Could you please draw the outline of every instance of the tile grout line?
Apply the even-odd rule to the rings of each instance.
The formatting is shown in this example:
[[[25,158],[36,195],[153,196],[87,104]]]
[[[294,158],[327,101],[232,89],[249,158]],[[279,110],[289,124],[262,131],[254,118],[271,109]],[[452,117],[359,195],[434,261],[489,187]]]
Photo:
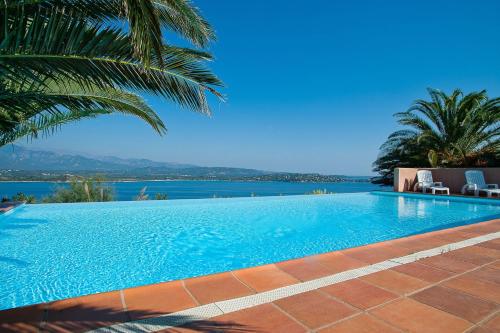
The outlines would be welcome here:
[[[430,284],[422,288],[414,290],[405,294],[398,295],[398,297],[376,305],[367,309],[355,308],[361,310],[357,314],[329,323],[317,329],[320,330],[330,327],[347,320],[360,315],[365,314],[375,318],[396,329],[401,332],[403,332],[400,328],[387,321],[384,319],[372,314],[371,311],[385,306],[391,303],[405,299],[409,299],[414,300],[411,296],[430,288],[441,285],[442,283],[456,278],[486,267],[500,260],[495,260],[495,261],[478,266],[460,273],[454,272],[449,272],[454,274],[446,278]],[[367,281],[363,281],[363,282],[386,291],[393,293],[393,291]],[[500,312],[500,310],[498,310],[489,315],[480,322],[481,323],[485,322],[490,319],[495,315]],[[425,303],[421,303],[427,306],[432,307],[436,310],[451,314],[448,312]],[[479,323],[471,323],[473,325],[467,332],[471,329],[478,327]],[[461,291],[465,294],[484,300],[483,298]],[[449,287],[443,286],[443,288],[450,289],[454,289]],[[399,274],[407,275],[404,272]],[[337,300],[334,296],[333,298]],[[433,268],[432,266],[428,266]]]
[[[454,275],[439,281],[431,283],[425,287],[411,291],[407,293],[399,294],[394,292],[394,291],[365,280],[357,279],[365,283],[374,287],[379,288],[385,291],[396,295],[397,297],[384,302],[365,309],[357,307],[351,304],[326,293],[318,289],[318,291],[336,300],[349,305],[360,311],[356,314],[352,316],[346,317],[334,322],[329,323],[317,329],[323,329],[332,326],[349,319],[359,315],[365,314],[371,316],[400,331],[403,332],[401,329],[386,321],[382,318],[380,318],[372,314],[371,311],[385,306],[391,303],[404,299],[409,298],[414,294],[438,285],[445,281],[449,280],[468,273],[472,272],[476,270],[484,267],[492,263],[488,263],[483,265],[482,265],[461,273],[457,273],[453,272]],[[396,271],[397,273],[411,277],[416,279],[420,279],[419,278],[400,272]],[[427,282],[429,281],[421,280]],[[437,310],[444,311],[439,309]]]
[[[230,275],[234,278],[240,283],[246,287],[255,294],[259,293],[258,292],[258,291],[246,283],[242,280],[235,274],[234,275],[234,271],[229,271]]]
[[[363,310],[359,312],[352,315],[333,322],[324,325],[315,329],[315,332],[318,331],[326,329],[337,325],[345,321],[364,315],[368,316],[385,324],[393,329],[402,333],[406,332],[405,331],[391,323],[387,322],[387,321],[376,316],[375,316],[368,311],[367,310]],[[385,305],[401,299],[404,297],[400,297],[389,301],[385,303],[382,303]]]
[[[306,281],[302,280],[288,272],[283,269],[277,265],[279,263],[273,263],[272,265],[278,270],[289,277],[293,279],[301,282],[305,282]],[[318,265],[322,265],[324,267],[329,269],[329,268],[325,266],[318,262]],[[291,259],[294,260],[299,259],[301,258],[297,258],[295,259]],[[319,255],[321,255],[320,253]],[[284,262],[286,262],[285,260]]]
[[[418,289],[411,292],[406,295],[407,296],[412,296],[415,294],[427,289],[440,285],[444,282],[446,282],[462,276],[481,269],[488,266],[497,261],[497,260],[491,262],[480,265],[469,270],[463,271],[465,272],[456,273],[456,274],[446,278],[435,283],[433,283],[423,288]],[[461,292],[468,295],[473,296],[480,299],[485,300],[487,300],[479,296],[471,294],[465,291],[461,290],[458,290]],[[455,290],[456,289],[451,287],[445,286],[441,286],[444,288],[450,289],[454,289]]]
[[[200,320],[209,319],[220,315],[234,312],[263,304],[271,303],[276,300],[284,298],[338,283],[385,270],[422,259],[439,255],[452,251],[495,239],[500,238],[500,231],[491,233],[425,250],[408,255],[390,259],[377,263],[304,282],[299,283],[251,295],[223,301],[220,301],[189,309],[156,317],[112,325],[113,326],[103,327],[88,331],[96,333],[113,332],[154,332],[158,330],[180,326],[192,322]],[[183,314],[186,318],[182,319]]]
[[[356,311],[356,312],[348,316],[329,323],[323,325],[314,329],[313,331],[316,332],[337,324],[359,316],[364,314],[368,314],[368,313],[367,309],[363,309],[355,306],[351,304],[346,301],[336,297],[318,288],[317,292],[322,294],[327,297],[342,304],[343,304]],[[396,300],[394,299],[383,304]],[[399,297],[395,299],[399,299],[401,297]]]
[[[187,293],[193,300],[199,307],[201,304],[194,296],[191,292],[187,287],[185,281],[186,280],[181,280],[181,284],[183,288]]]
[[[314,280],[321,278],[321,277],[314,279],[310,280],[306,279],[302,279],[297,276],[295,276],[288,272],[284,270],[275,263],[276,268],[294,279],[302,282],[306,282]],[[326,275],[328,276],[340,273],[344,271],[336,272],[331,267],[320,261],[316,260],[315,264],[329,271],[332,271],[332,274]],[[357,261],[364,264],[363,266],[352,268],[355,269],[366,267],[372,265],[372,263],[366,262],[361,260],[342,253],[341,255],[346,257],[349,259]],[[342,250],[337,250],[333,252],[320,253],[311,257],[326,255],[330,253],[335,253],[339,251],[344,251]],[[298,258],[290,260],[291,261],[308,259],[312,256],[308,256],[303,258]],[[365,245],[359,246],[364,247],[371,244]],[[348,249],[353,249],[352,247]],[[288,261],[283,262],[289,262]],[[374,243],[377,244],[379,243]]]
[[[307,329],[315,332],[324,328],[335,324],[342,321],[353,318],[366,312],[366,311],[351,304],[341,299],[327,293],[320,288],[313,291],[319,293],[327,298],[342,304],[346,306],[352,310],[356,311],[356,312],[346,317],[333,322],[328,323],[316,328]],[[274,305],[278,308],[296,321],[297,321],[306,327],[308,327],[303,323],[298,319],[294,317],[283,308],[279,305],[274,302],[270,303]]]
[[[472,324],[474,325],[465,332],[472,332],[474,329],[482,327],[482,326],[493,318],[496,317],[497,314],[500,314],[500,309],[497,309],[499,310],[493,312],[478,322]]]
[[[132,318],[128,311],[127,304],[126,305],[124,290],[122,289],[119,291],[121,303],[123,308],[124,313],[125,311],[125,316],[130,320],[132,320]]]
[[[313,329],[310,328],[301,321],[293,316],[289,313],[276,304],[272,302],[269,304],[272,306],[280,312],[302,327],[308,332],[309,332]]]
[[[320,288],[315,291],[330,299],[342,304],[348,307],[356,312],[348,316],[313,329],[310,329],[314,332],[316,332],[323,329],[353,318],[363,314],[369,314],[368,310],[372,308],[365,309],[360,308],[342,299],[336,297],[324,291]],[[402,296],[398,295],[398,297],[390,300],[381,304],[385,305],[394,301],[402,298]],[[275,305],[283,311],[287,313],[287,311],[274,302],[271,304]],[[372,307],[373,309],[379,305]],[[300,320],[293,318],[297,321]],[[388,325],[392,327],[396,326],[389,325]],[[288,315],[292,316],[291,314]]]
[[[321,290],[322,288],[318,289],[316,291],[321,294],[328,298],[345,305],[356,311],[361,312],[364,310],[361,308],[359,308],[342,299],[336,297],[323,290]]]
[[[367,309],[367,313],[379,320],[391,325],[393,325],[387,321],[383,318],[376,316],[370,312],[376,309],[384,307],[386,305],[393,302],[404,299],[408,299],[414,301],[416,301],[426,306],[434,308],[436,310],[459,318],[457,315],[436,307],[432,305],[415,300],[412,296],[417,294],[425,290],[438,286],[451,290],[456,290],[456,289],[447,286],[443,286],[442,283],[462,276],[478,270],[488,266],[492,263],[498,261],[496,260],[489,263],[486,263],[465,271],[459,273],[453,272],[454,275],[448,277],[444,279],[430,284],[422,288],[414,290],[406,294],[400,295],[400,297],[381,304],[379,304],[369,309]],[[485,300],[485,299],[476,295],[473,295],[461,290],[457,290],[465,294],[472,296],[481,300]],[[467,333],[471,328],[475,328],[478,325],[464,318],[461,318],[462,319],[467,321],[473,325],[466,331]],[[492,314],[491,314],[485,318],[491,318]],[[377,285],[371,284],[377,287],[383,288]],[[496,310],[493,314],[497,314]],[[364,282],[372,284],[367,281]],[[480,322],[482,322],[486,319],[484,319]]]

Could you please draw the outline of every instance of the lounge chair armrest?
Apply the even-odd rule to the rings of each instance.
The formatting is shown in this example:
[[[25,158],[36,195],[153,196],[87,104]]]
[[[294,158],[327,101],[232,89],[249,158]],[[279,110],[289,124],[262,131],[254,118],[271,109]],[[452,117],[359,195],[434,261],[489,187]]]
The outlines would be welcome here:
[[[498,184],[487,184],[488,188],[491,189],[498,189]]]
[[[443,186],[443,182],[434,182],[433,185],[436,186],[441,186],[442,187]]]
[[[418,189],[422,187],[423,185],[423,183],[421,182],[416,182],[414,186],[414,190],[415,192],[419,190]]]
[[[477,185],[475,184],[466,184],[462,187],[461,192],[462,194],[466,194],[466,191],[476,191],[477,189]]]

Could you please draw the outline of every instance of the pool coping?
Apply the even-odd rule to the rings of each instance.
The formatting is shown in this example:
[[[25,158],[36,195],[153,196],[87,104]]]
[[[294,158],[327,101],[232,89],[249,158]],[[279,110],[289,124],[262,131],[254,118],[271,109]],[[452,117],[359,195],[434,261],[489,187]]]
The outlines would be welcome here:
[[[436,256],[493,239],[500,238],[500,219],[487,221],[386,241],[348,249],[310,256],[267,265],[259,266],[182,280],[173,281],[78,297],[0,311],[0,329],[5,314],[11,313],[11,317],[23,312],[36,313],[35,325],[43,330],[50,326],[54,315],[67,314],[67,310],[79,304],[89,305],[98,303],[117,312],[123,312],[124,316],[101,321],[97,327],[89,327],[84,331],[111,332],[154,331],[214,317],[271,302],[283,298],[384,270],[432,256]],[[143,318],[130,315],[135,307],[160,307],[154,314],[145,313]],[[320,269],[327,267],[324,261],[330,257],[334,260],[329,264],[334,264],[336,259],[343,259],[342,264],[334,270]],[[165,308],[156,304],[154,298],[161,294],[163,302],[178,303],[180,299],[186,299],[180,304],[171,304]],[[215,292],[222,288],[222,292]],[[202,294],[208,292],[209,296]]]

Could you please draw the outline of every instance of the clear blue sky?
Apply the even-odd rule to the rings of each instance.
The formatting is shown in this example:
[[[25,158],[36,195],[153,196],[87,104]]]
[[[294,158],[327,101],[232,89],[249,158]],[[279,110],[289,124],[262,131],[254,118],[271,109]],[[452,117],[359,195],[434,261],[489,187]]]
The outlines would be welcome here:
[[[100,155],[148,158],[153,160],[182,162],[213,166],[233,166],[273,170],[355,175],[369,175],[380,145],[396,127],[392,115],[407,108],[414,99],[426,97],[426,87],[433,87],[448,91],[458,86],[465,91],[487,89],[491,97],[500,95],[500,0],[455,1],[400,1],[258,0],[252,1],[218,0],[194,0],[197,5],[216,29],[219,40],[209,48],[217,58],[211,66],[227,85],[223,92],[229,97],[226,104],[213,103],[214,116],[210,118],[177,108],[164,100],[148,96],[148,100],[163,117],[169,130],[165,137],[159,137],[137,119],[120,116],[105,117],[68,126],[51,138],[39,140],[27,146]]]

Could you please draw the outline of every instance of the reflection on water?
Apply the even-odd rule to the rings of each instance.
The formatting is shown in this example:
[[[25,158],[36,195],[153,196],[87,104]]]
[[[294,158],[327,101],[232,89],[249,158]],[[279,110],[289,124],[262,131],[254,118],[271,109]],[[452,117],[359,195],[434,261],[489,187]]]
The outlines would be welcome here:
[[[437,206],[447,208],[449,209],[451,200],[436,199],[428,200],[424,200],[408,197],[403,196],[399,196],[397,199],[397,214],[399,218],[411,217],[415,216],[419,218],[425,218],[429,216],[435,208]],[[477,212],[477,205],[469,205],[469,211],[473,212]]]

